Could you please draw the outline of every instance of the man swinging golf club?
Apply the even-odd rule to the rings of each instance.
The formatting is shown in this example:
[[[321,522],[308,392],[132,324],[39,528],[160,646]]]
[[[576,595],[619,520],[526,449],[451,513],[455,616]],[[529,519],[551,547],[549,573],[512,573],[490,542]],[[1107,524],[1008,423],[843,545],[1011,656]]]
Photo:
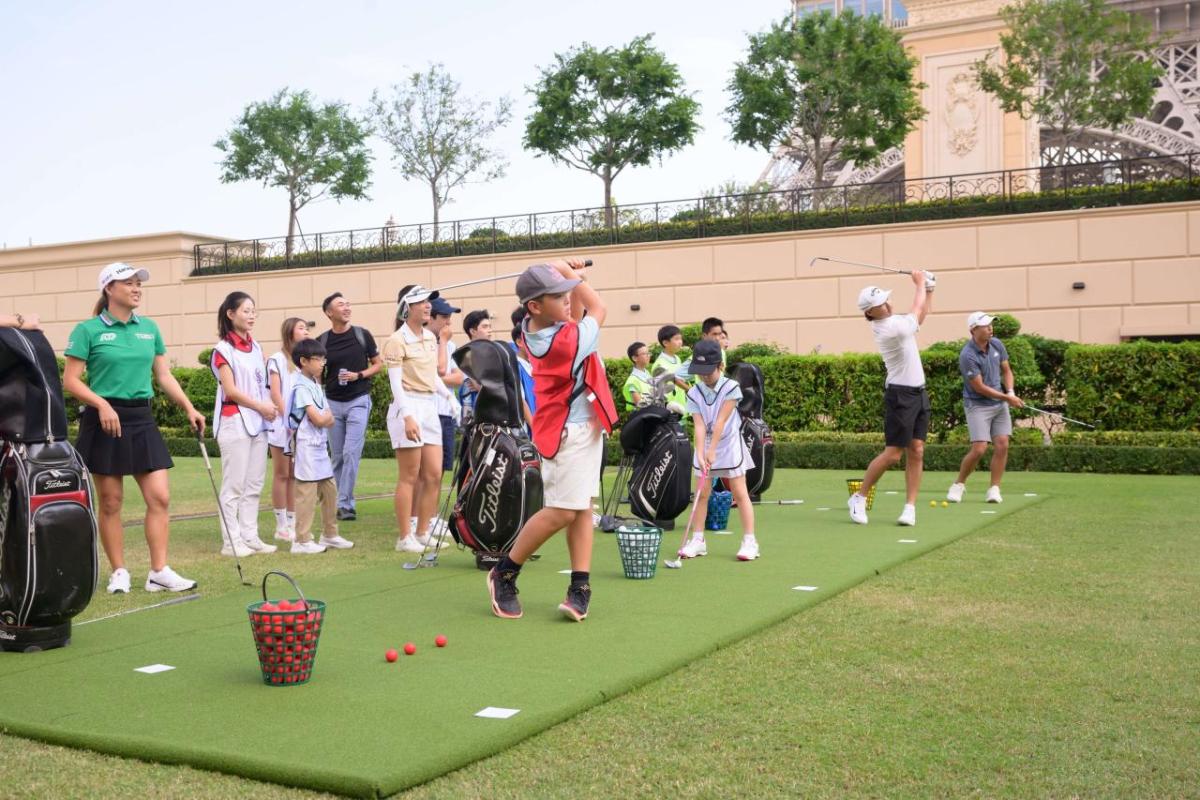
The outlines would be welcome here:
[[[994,449],[990,464],[991,482],[985,497],[987,503],[1001,503],[1000,483],[1005,470],[1012,427],[1010,408],[1023,408],[1024,402],[1014,394],[1014,378],[1006,349],[1001,341],[993,336],[993,316],[981,311],[970,314],[967,321],[970,337],[960,352],[959,366],[963,381],[963,402],[968,424],[971,447],[961,463],[960,472],[948,491],[946,499],[954,503],[961,503],[965,490],[965,483],[991,443]]]
[[[885,449],[869,464],[860,489],[848,499],[850,519],[855,523],[867,525],[866,503],[870,491],[885,471],[896,464],[906,455],[906,502],[897,524],[908,526],[916,525],[915,505],[923,471],[923,452],[930,416],[930,402],[925,386],[925,377],[915,336],[929,311],[937,277],[921,270],[912,270],[911,277],[916,290],[909,314],[894,314],[889,299],[892,292],[872,285],[863,289],[858,296],[858,306],[870,324],[887,371],[884,399],[885,411]]]

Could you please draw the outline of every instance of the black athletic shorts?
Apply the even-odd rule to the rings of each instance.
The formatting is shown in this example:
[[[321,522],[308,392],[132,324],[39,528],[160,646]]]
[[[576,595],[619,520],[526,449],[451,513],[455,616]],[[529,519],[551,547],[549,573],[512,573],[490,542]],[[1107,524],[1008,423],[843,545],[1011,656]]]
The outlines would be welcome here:
[[[930,403],[927,391],[924,387],[914,387],[890,385],[885,390],[884,400],[885,416],[884,428],[886,446],[907,447],[913,439],[926,440],[930,416]]]

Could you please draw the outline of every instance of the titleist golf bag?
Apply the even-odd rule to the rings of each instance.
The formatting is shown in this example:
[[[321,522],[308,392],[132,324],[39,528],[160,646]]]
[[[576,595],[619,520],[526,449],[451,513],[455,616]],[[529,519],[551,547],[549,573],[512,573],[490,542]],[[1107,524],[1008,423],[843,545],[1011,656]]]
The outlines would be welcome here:
[[[87,608],[98,580],[96,529],[89,474],[80,457],[67,440],[67,419],[54,351],[41,333],[0,327],[0,650],[32,652],[69,644],[72,618]]]
[[[738,383],[744,395],[738,405],[739,414],[742,419],[741,434],[751,454],[755,467],[746,473],[747,492],[753,500],[758,500],[769,488],[773,480],[774,464],[773,434],[763,418],[764,404],[764,383],[761,368],[746,361],[729,366],[726,375]]]
[[[680,416],[663,405],[651,404],[635,410],[622,427],[620,437],[623,454],[612,493],[602,515],[601,529],[611,532],[621,523],[615,509],[627,488],[632,515],[648,524],[667,529],[674,528],[674,519],[686,509],[690,500],[691,484],[692,445],[680,422]]]
[[[453,358],[460,369],[479,386],[472,418],[464,426],[454,480],[458,496],[449,519],[451,532],[456,541],[474,551],[478,568],[489,569],[511,547],[525,521],[544,506],[540,456],[524,428],[522,416],[522,386],[515,354],[507,345],[480,339],[454,351]]]

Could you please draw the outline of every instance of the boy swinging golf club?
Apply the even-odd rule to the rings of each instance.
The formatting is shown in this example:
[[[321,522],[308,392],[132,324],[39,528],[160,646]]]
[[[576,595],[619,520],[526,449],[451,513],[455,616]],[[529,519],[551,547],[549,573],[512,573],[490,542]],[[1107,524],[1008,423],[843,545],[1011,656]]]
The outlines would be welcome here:
[[[872,285],[863,289],[858,296],[858,307],[870,324],[887,371],[884,399],[885,411],[885,448],[868,466],[860,488],[848,500],[850,519],[857,524],[867,524],[866,502],[870,491],[884,473],[906,455],[906,501],[897,524],[908,526],[916,525],[915,505],[923,471],[923,452],[930,416],[930,402],[925,386],[925,377],[915,336],[929,311],[937,277],[921,270],[912,270],[911,278],[916,290],[910,313],[899,315],[893,313],[889,300],[891,292]]]
[[[589,583],[593,536],[592,499],[599,494],[600,469],[604,451],[602,431],[610,432],[617,413],[598,351],[599,332],[607,311],[597,292],[586,283],[586,262],[577,258],[530,266],[516,281],[516,294],[529,313],[523,324],[523,338],[532,363],[536,408],[533,419],[533,440],[542,457],[544,507],[526,521],[509,553],[488,573],[487,582],[493,611],[498,617],[514,619],[523,615],[516,584],[522,565],[555,533],[565,529],[571,562],[571,582],[559,610],[568,618],[579,622],[587,617],[591,591]]]

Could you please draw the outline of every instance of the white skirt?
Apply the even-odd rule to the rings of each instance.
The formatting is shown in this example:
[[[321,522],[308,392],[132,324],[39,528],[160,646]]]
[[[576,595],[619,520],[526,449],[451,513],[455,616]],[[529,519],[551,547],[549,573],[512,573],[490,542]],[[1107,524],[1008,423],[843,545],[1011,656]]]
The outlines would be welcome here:
[[[417,421],[420,433],[418,441],[412,441],[405,435],[405,418],[401,414],[398,404],[394,402],[390,405],[387,416],[387,427],[393,449],[415,448],[425,446],[442,446],[442,430],[435,395],[427,394],[405,393],[410,411]]]
[[[709,474],[709,478],[734,478],[743,476],[756,466],[749,449],[739,434],[738,440],[741,444],[743,451],[743,456],[740,464],[736,467],[724,469],[710,469]],[[699,469],[694,466],[693,471],[697,477],[701,474]]]

